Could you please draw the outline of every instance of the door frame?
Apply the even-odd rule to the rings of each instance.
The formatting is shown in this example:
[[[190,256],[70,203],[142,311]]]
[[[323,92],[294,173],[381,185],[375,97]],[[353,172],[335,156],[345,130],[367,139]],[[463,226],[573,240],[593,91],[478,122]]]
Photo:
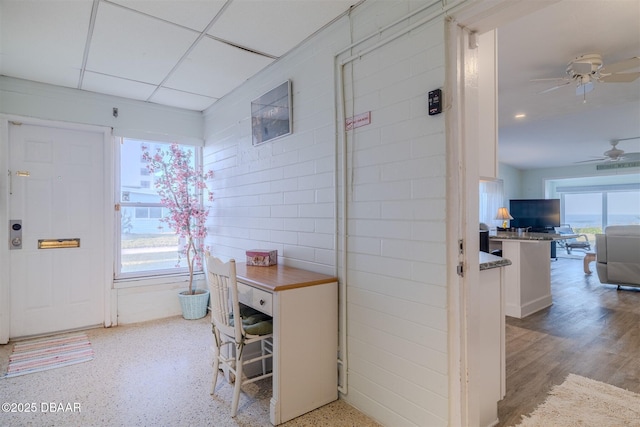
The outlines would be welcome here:
[[[10,178],[9,173],[9,126],[12,122],[31,125],[70,130],[99,133],[103,135],[103,143],[102,152],[104,164],[104,184],[101,190],[103,194],[103,207],[105,221],[103,225],[103,239],[105,246],[105,266],[102,287],[104,295],[103,316],[103,327],[109,327],[115,324],[115,298],[112,290],[114,255],[113,247],[115,226],[113,206],[114,184],[114,165],[112,129],[108,127],[46,120],[12,115],[0,114],[0,243],[0,344],[5,344],[9,341],[11,313],[10,298],[10,288],[11,266],[9,262],[8,235]]]
[[[447,209],[448,213],[447,234],[448,247],[447,254],[449,271],[448,290],[449,318],[449,425],[479,425],[479,404],[473,374],[483,368],[473,359],[474,347],[479,343],[473,301],[479,286],[478,256],[478,226],[479,141],[477,137],[478,121],[483,103],[487,101],[477,89],[477,60],[475,36],[494,30],[504,24],[563,0],[516,1],[512,0],[476,0],[463,2],[449,10],[445,28],[446,79],[444,103],[447,114],[447,150],[448,188]],[[464,277],[457,276],[455,270],[459,263],[464,267]],[[461,239],[464,243],[465,249],[461,254],[457,243]]]

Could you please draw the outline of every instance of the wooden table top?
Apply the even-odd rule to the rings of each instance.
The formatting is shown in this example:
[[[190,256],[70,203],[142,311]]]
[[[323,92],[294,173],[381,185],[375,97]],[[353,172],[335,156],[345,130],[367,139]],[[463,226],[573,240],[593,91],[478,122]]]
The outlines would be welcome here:
[[[247,266],[246,263],[236,263],[236,273],[238,281],[264,289],[270,292],[274,292],[310,286],[332,283],[339,281],[336,277],[280,264],[266,267],[262,266]]]

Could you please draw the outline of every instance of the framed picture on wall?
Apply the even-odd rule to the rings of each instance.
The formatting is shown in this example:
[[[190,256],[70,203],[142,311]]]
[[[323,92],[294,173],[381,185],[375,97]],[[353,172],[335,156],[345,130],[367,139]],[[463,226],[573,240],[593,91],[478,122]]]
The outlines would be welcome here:
[[[292,114],[291,91],[291,80],[287,81],[274,88],[251,102],[252,138],[253,145],[258,145],[263,143],[292,133]]]

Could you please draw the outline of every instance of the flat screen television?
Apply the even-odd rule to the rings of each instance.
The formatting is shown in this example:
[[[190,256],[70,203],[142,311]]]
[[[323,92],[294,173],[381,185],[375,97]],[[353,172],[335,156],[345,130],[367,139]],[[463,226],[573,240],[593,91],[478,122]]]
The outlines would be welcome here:
[[[553,231],[554,227],[560,227],[560,199],[517,199],[510,201],[510,214],[514,219],[510,221],[511,227],[518,228],[524,228],[531,227],[531,231],[538,232],[549,231]]]

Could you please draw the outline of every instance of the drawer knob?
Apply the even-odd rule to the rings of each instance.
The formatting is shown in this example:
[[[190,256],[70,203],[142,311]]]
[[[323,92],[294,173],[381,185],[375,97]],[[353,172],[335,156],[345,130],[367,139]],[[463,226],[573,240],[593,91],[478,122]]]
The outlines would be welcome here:
[[[260,300],[259,302],[261,306],[265,304],[265,300],[261,299]]]

